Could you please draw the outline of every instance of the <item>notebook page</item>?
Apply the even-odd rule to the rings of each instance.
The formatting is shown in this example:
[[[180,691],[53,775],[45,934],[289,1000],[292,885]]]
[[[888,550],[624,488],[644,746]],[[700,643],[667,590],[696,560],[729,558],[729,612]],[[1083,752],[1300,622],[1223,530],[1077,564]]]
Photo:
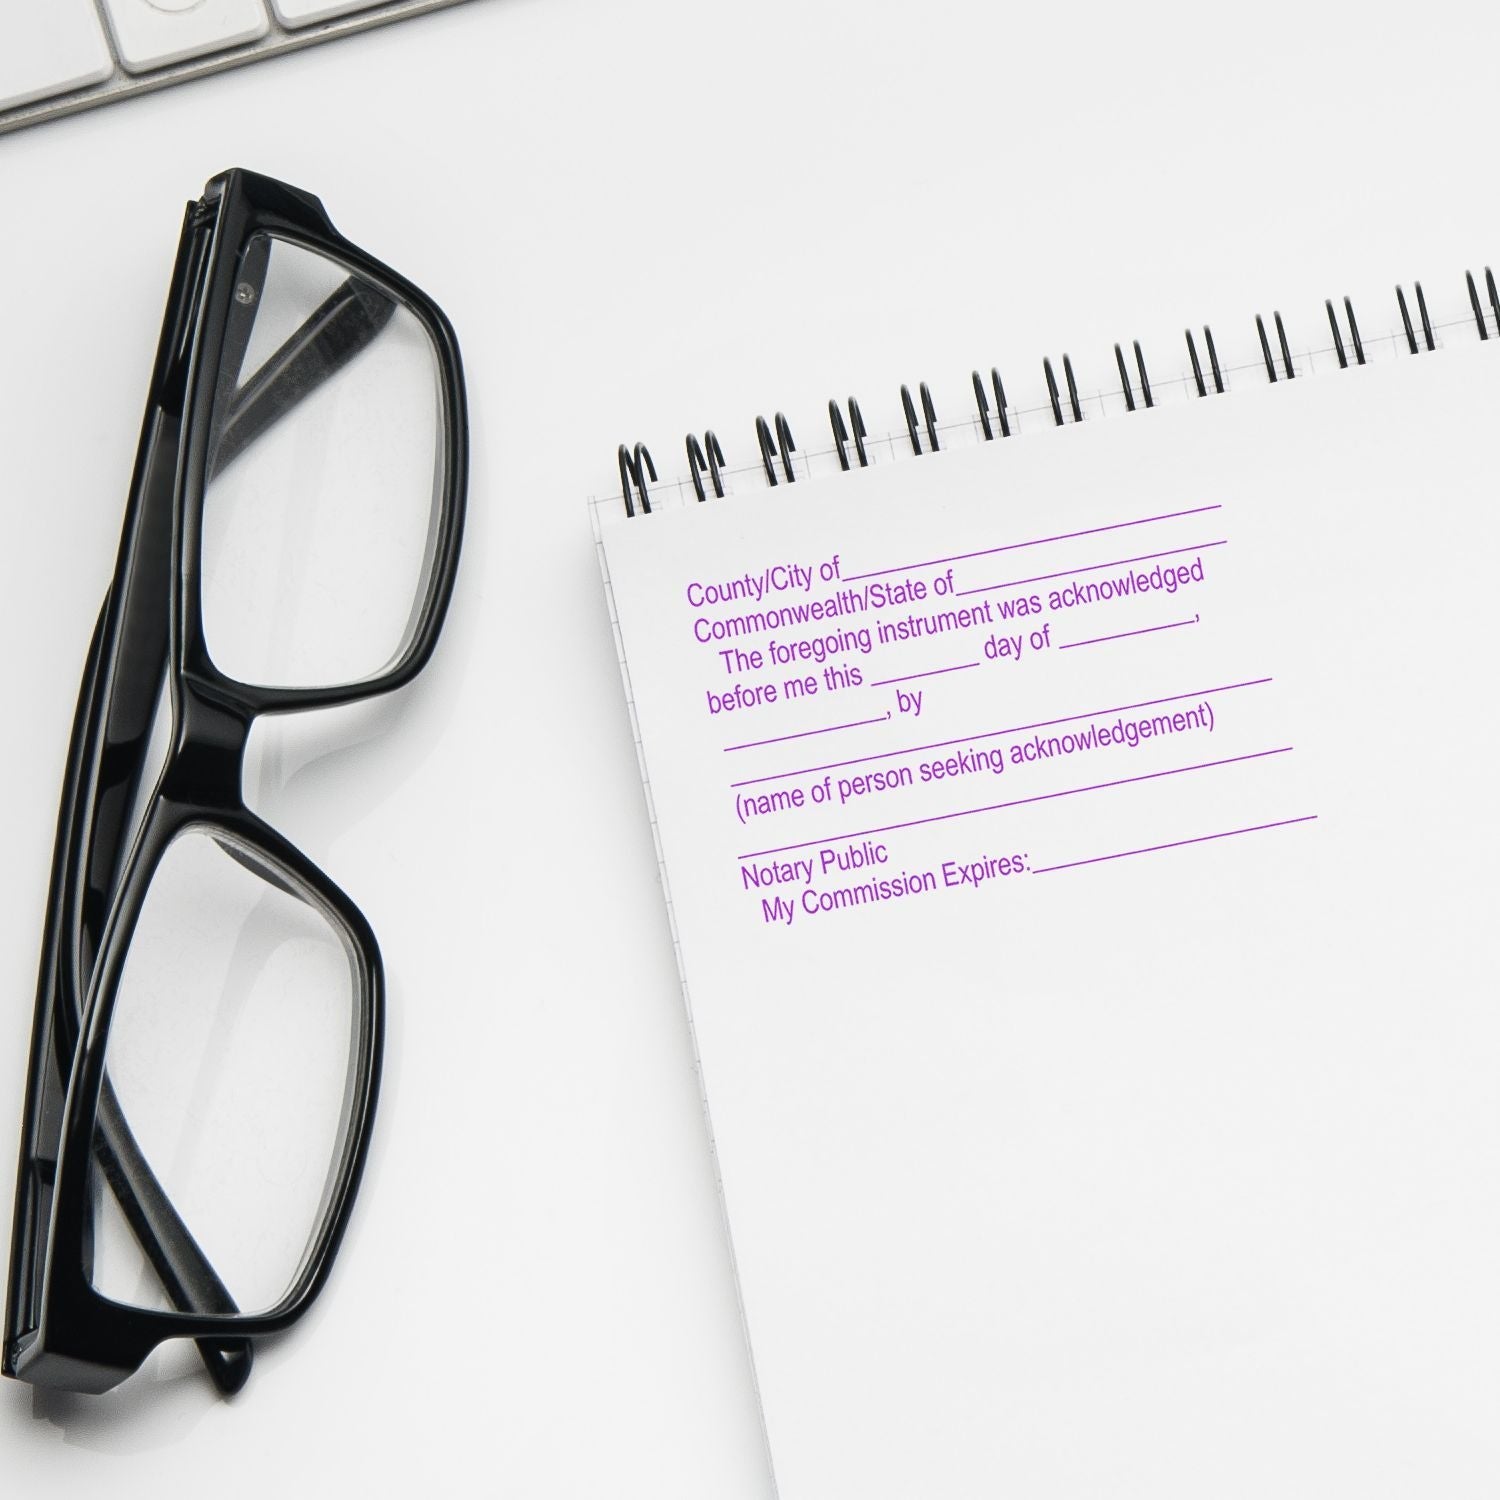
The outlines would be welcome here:
[[[1490,429],[1500,367],[1482,346],[1319,377],[600,525],[773,1459],[782,1500],[927,1496],[1230,1496],[1482,1494],[1496,1470],[1500,1358],[1500,1047],[1492,653],[1500,537]]]

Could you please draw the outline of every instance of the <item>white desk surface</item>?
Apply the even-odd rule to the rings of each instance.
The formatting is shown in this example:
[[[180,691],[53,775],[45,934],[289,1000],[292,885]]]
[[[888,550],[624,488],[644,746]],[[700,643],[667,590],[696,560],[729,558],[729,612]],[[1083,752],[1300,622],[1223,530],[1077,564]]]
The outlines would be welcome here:
[[[93,615],[108,578],[182,205],[216,170],[243,164],[318,192],[341,230],[432,292],[458,327],[473,416],[472,520],[455,609],[432,670],[394,706],[307,729],[300,771],[258,804],[356,897],[380,936],[393,984],[385,1086],[370,1167],[334,1277],[313,1314],[261,1353],[250,1387],[224,1403],[185,1357],[167,1354],[109,1398],[42,1399],[18,1384],[0,1390],[0,1461],[13,1494],[472,1492],[521,1497],[768,1497],[770,1490],[665,916],[583,498],[613,486],[615,444],[643,438],[675,476],[685,430],[714,427],[739,462],[753,454],[753,416],[784,409],[803,443],[823,446],[826,398],[857,393],[873,430],[899,424],[899,383],[929,379],[941,412],[967,404],[969,368],[996,364],[1025,405],[1041,396],[1041,356],[1071,352],[1085,390],[1114,387],[1112,342],[1141,337],[1156,380],[1182,374],[1182,326],[1212,323],[1226,361],[1254,357],[1254,313],[1282,309],[1295,345],[1326,343],[1321,300],[1351,293],[1367,334],[1395,325],[1393,282],[1422,278],[1438,317],[1464,316],[1463,269],[1500,255],[1491,80],[1500,18],[1465,5],[1041,6],[768,0],[732,11],[673,0],[478,0],[434,16],[0,139],[0,483],[5,519],[0,629],[9,646],[0,873],[0,1125],[19,1120],[37,941],[66,734]],[[0,1141],[0,1193],[9,1212],[12,1146]]]

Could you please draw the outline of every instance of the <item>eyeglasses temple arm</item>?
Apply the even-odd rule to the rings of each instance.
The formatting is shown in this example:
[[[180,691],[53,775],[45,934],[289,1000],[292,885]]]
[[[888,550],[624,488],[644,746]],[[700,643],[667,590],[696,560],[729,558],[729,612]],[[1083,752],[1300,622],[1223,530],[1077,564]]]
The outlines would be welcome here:
[[[127,1124],[112,1086],[106,1077],[100,1099],[94,1154],[134,1235],[176,1309],[210,1315],[234,1315],[240,1310],[170,1201],[147,1162]],[[239,1391],[248,1379],[254,1361],[250,1340],[242,1338],[215,1340],[201,1338],[195,1341],[201,1358],[217,1387],[227,1395]]]
[[[352,276],[333,292],[232,397],[225,389],[242,361],[248,328],[235,327],[240,321],[233,318],[225,339],[239,347],[226,349],[218,399],[228,401],[227,416],[218,425],[210,452],[208,478],[210,482],[259,437],[370,345],[392,318],[397,304],[370,284]]]

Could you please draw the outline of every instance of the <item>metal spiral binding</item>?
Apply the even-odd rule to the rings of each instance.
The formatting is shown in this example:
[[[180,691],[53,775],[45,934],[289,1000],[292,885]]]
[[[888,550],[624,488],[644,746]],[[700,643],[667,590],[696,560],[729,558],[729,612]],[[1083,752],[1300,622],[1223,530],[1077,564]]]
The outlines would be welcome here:
[[[728,466],[720,439],[710,430],[685,437],[690,482],[698,502],[725,496]],[[756,443],[768,487],[797,481],[793,457],[797,447],[787,417],[779,411],[769,423],[762,415],[755,418]],[[828,402],[828,416],[840,471],[871,465],[867,428],[858,401],[851,396],[842,407],[836,399]],[[1012,412],[998,369],[992,366],[987,381],[977,368],[970,373],[978,428],[984,442],[1013,436]],[[906,436],[914,456],[939,452],[942,446],[935,400],[927,382],[918,383],[916,396],[906,384],[900,391]],[[659,482],[651,454],[643,443],[618,448],[621,493],[627,517],[652,512],[649,484]],[[1113,346],[1119,389],[1127,414],[1157,405],[1140,340],[1133,340],[1128,354],[1122,343]],[[1202,325],[1201,344],[1190,327],[1183,332],[1192,371],[1188,387],[1200,397],[1226,393],[1226,380],[1210,326]],[[1295,379],[1298,373],[1282,313],[1273,310],[1269,328],[1264,316],[1254,316],[1262,366],[1270,382]],[[1042,360],[1049,405],[1056,427],[1084,421],[1084,410],[1071,357],[1063,353],[1061,382],[1050,356]],[[1340,370],[1367,364],[1367,355],[1351,298],[1342,297],[1342,320],[1334,299],[1325,299],[1324,310]],[[1468,304],[1480,341],[1500,340],[1500,286],[1491,267],[1483,269],[1483,288],[1475,272],[1464,271]],[[1437,350],[1436,333],[1421,282],[1412,282],[1415,316],[1404,285],[1394,288],[1406,348],[1410,354]]]
[[[979,371],[972,371],[972,382],[985,441],[993,441],[994,432],[990,419],[990,407]],[[1010,437],[1011,433],[1003,385],[997,368],[992,367],[991,379],[995,396],[995,409],[1002,437]]]
[[[758,444],[769,485],[774,488],[778,483],[773,460],[779,450],[787,484],[795,482],[795,474],[790,456],[796,447],[787,418],[779,411],[774,417],[775,437],[763,416],[756,417],[756,431]]]
[[[916,410],[909,387],[904,384],[899,388],[903,411],[914,455],[921,457],[923,450],[920,443]],[[920,383],[919,389],[921,406],[931,452],[939,452],[935,407],[926,381]]]
[[[1325,309],[1333,337],[1335,350],[1341,369],[1348,369],[1348,360],[1332,299],[1325,299]],[[1365,355],[1350,297],[1345,296],[1343,300],[1350,336],[1357,363],[1362,366],[1366,363]]]
[[[1465,277],[1468,294],[1481,340],[1486,341],[1490,338],[1473,273],[1466,271]],[[1484,271],[1487,292],[1491,308],[1496,318],[1497,336],[1500,336],[1500,297],[1497,293],[1496,280],[1491,269],[1487,266]]]
[[[687,435],[685,442],[691,478],[699,504],[707,499],[701,476],[704,470],[708,471],[716,498],[723,498],[725,494],[721,472],[725,460],[719,440],[713,430],[705,430],[701,446],[698,438],[692,434]],[[707,459],[704,452],[706,447]]]
[[[651,509],[649,495],[643,476],[642,467],[653,482],[657,482],[657,474],[650,453],[642,443],[636,443],[633,453],[623,443],[619,446],[618,457],[622,491],[627,517],[635,515],[631,497],[631,484],[635,486],[643,513],[650,514]]]
[[[1207,394],[1197,350],[1191,330],[1187,329],[1184,334],[1191,361],[1193,376],[1198,396],[1202,398]]]
[[[1202,330],[1207,352],[1209,357],[1215,393],[1222,394],[1226,391],[1211,330],[1206,324]],[[1192,331],[1188,329],[1184,333],[1190,357],[1197,393],[1201,398],[1208,394],[1205,381]]]
[[[841,469],[848,473],[850,466],[847,451],[851,430],[859,466],[863,468],[868,466],[868,459],[865,447],[867,432],[860,408],[856,399],[851,395],[848,400],[849,421],[847,427],[836,400],[830,399],[828,405],[830,420]]]
[[[1043,367],[1056,426],[1064,426],[1064,420],[1058,385],[1050,358],[1044,358]],[[1063,362],[1065,379],[1068,390],[1070,407],[1075,424],[1084,420],[1070,357],[1064,353]]]
[[[1276,311],[1273,316],[1282,358],[1285,378],[1290,381],[1295,375],[1284,325],[1280,313]],[[1265,366],[1270,382],[1275,383],[1278,377],[1263,318],[1257,314],[1255,320]]]
[[[1414,290],[1418,305],[1426,350],[1433,351],[1437,348],[1423,290],[1420,282],[1414,282]],[[1397,299],[1410,354],[1417,354],[1420,350],[1415,336],[1407,302],[1403,288],[1399,284],[1396,288]]]
[[[1135,412],[1136,405],[1128,369],[1120,344],[1115,343],[1114,351],[1122,388],[1128,412]],[[1153,408],[1154,403],[1140,342],[1136,339],[1132,345],[1139,375],[1144,405],[1147,409]]]

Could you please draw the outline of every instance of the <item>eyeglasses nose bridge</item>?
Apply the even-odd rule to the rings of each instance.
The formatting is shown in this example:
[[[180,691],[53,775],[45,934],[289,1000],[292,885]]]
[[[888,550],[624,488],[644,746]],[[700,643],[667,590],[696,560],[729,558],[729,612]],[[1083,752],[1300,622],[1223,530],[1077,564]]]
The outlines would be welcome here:
[[[184,790],[182,800],[201,805],[240,806],[244,757],[252,716],[246,709],[226,701],[219,701],[189,676],[180,679],[172,750],[162,776],[162,795],[173,801],[176,788]]]

